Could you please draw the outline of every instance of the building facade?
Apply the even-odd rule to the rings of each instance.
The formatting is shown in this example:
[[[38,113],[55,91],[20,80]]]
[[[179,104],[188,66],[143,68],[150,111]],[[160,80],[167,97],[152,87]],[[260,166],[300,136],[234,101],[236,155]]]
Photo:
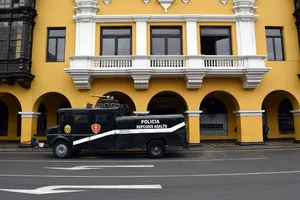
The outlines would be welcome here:
[[[187,116],[188,140],[191,144],[197,144],[205,140],[235,140],[241,144],[263,144],[262,125],[265,120],[269,127],[269,138],[293,138],[300,141],[300,83],[298,77],[300,73],[299,58],[299,3],[295,0],[121,0],[0,0],[0,140],[18,140],[22,146],[28,144],[33,134],[37,133],[40,139],[45,138],[46,128],[57,123],[57,108],[85,107],[87,102],[96,105],[98,100],[90,94],[110,95],[128,104],[132,115],[139,114],[162,114],[179,113]],[[78,119],[85,120],[81,115]]]

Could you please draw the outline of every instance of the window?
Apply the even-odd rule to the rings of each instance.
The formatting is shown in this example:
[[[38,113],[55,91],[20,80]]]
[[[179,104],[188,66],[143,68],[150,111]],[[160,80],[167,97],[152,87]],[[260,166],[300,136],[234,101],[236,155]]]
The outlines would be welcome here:
[[[206,55],[232,55],[231,40],[231,31],[230,27],[201,27],[200,30],[201,53],[201,54]]]
[[[154,55],[182,55],[182,36],[181,27],[151,27],[151,54]]]
[[[280,28],[266,28],[266,36],[267,44],[268,60],[273,61],[282,61],[284,60],[283,45],[282,29]]]
[[[8,22],[0,22],[0,59],[6,59],[7,55],[8,41],[9,37],[8,32],[9,34],[9,29]]]
[[[132,53],[132,31],[131,27],[102,27],[101,30],[101,48],[100,46],[101,51],[100,54],[103,55],[131,55]]]
[[[49,29],[48,30],[48,36],[47,55],[47,62],[64,62],[65,58],[65,45],[66,29],[64,28],[53,28]]]

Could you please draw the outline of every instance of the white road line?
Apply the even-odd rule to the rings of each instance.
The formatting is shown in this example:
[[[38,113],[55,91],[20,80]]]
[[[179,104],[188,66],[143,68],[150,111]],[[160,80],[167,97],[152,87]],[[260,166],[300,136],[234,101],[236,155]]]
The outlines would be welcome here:
[[[285,174],[295,174],[300,173],[300,171],[274,171],[272,172],[258,172],[238,173],[232,173],[212,174],[196,174],[170,175],[135,175],[129,176],[131,175],[125,176],[127,175],[119,176],[99,176],[95,175],[91,176],[84,175],[86,176],[74,175],[40,175],[30,174],[26,175],[16,174],[0,174],[0,177],[15,177],[36,178],[182,178],[203,177],[211,177],[232,176],[243,176],[264,175]]]
[[[32,163],[149,163],[149,162],[153,163],[153,162],[157,163],[162,162],[162,163],[167,162],[210,162],[239,161],[261,160],[265,160],[269,158],[262,157],[260,158],[239,158],[225,159],[221,158],[217,159],[201,159],[189,160],[185,159],[177,160],[155,160],[155,161],[150,159],[150,160],[124,160],[8,160],[0,160],[0,162],[13,162]]]

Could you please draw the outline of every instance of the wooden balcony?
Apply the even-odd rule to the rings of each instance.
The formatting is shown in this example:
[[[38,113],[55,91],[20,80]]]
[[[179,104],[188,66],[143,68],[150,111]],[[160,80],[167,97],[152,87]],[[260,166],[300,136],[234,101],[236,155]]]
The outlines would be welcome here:
[[[243,88],[254,88],[258,87],[263,76],[272,69],[265,66],[265,56],[229,56],[207,55],[183,56],[164,56],[73,56],[69,57],[70,61],[70,68],[64,69],[73,79],[75,84],[78,89],[90,89],[91,80],[98,77],[132,77],[134,81],[136,89],[147,89],[149,81],[151,77],[183,77],[186,81],[186,87],[189,89],[195,89],[200,88],[204,77],[240,77],[243,83]]]

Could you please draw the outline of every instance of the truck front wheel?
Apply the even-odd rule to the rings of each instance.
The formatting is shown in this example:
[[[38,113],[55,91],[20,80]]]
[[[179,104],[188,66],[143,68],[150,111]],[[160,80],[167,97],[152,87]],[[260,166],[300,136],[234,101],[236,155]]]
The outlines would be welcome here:
[[[149,157],[154,158],[160,158],[164,157],[164,156],[166,152],[166,146],[163,141],[159,140],[153,140],[149,142],[147,146],[147,153]]]
[[[71,154],[71,148],[69,144],[65,141],[59,140],[61,141],[57,141],[54,146],[53,151],[55,157],[60,158],[68,158]]]

